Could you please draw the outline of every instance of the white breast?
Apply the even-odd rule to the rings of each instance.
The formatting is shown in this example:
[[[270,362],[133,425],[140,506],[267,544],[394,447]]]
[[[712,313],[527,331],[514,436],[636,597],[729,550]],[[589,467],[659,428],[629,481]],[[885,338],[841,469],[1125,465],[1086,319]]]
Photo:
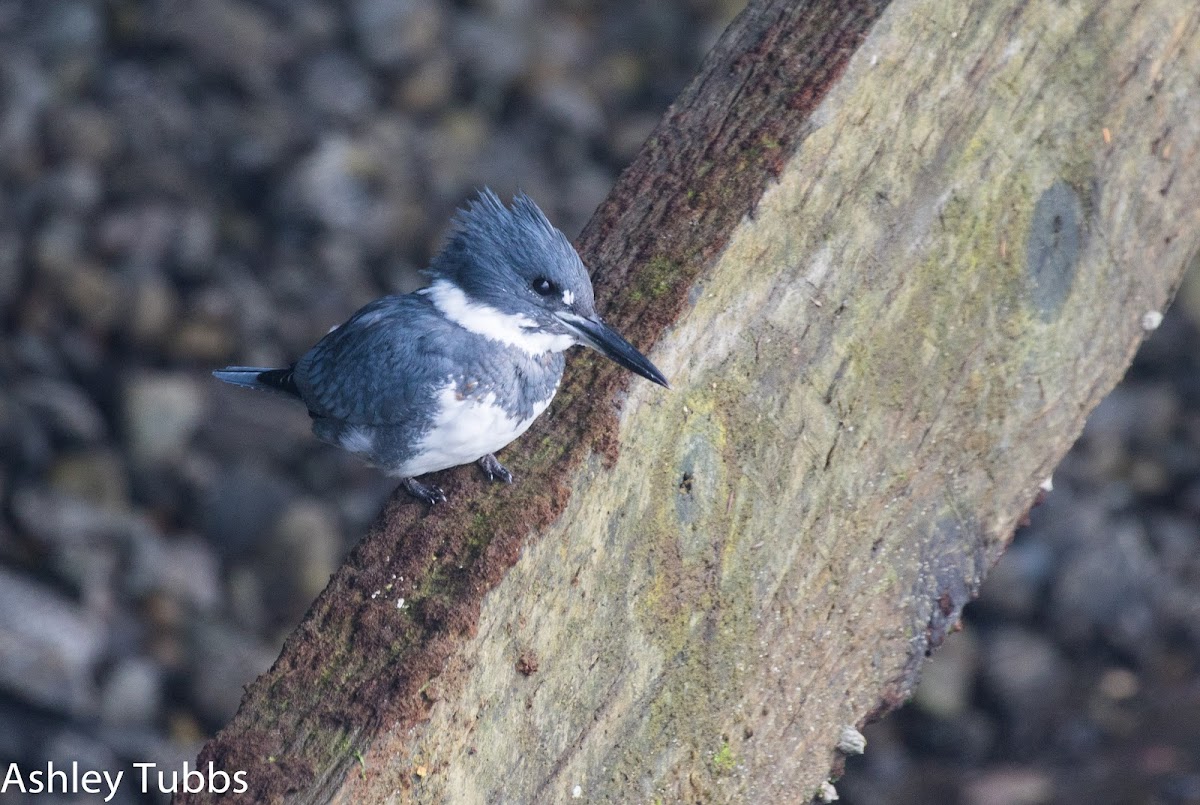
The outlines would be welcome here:
[[[513,419],[497,402],[493,392],[476,399],[461,399],[455,383],[451,383],[437,394],[439,411],[430,430],[421,440],[413,457],[390,473],[399,477],[411,477],[472,462],[487,454],[496,452],[523,434],[551,402],[555,389],[548,398],[534,405],[532,415],[526,419]]]

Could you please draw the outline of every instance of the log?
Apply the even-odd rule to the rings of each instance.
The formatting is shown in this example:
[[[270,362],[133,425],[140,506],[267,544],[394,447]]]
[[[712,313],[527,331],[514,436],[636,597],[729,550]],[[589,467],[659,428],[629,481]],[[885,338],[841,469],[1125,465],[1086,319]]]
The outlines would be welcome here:
[[[753,0],[722,38],[577,242],[595,278],[600,310],[664,369],[675,389],[667,393],[589,355],[575,355],[553,408],[503,458],[519,479],[513,487],[487,486],[469,466],[437,476],[451,500],[431,513],[397,496],[330,582],[270,670],[249,687],[236,718],[203,750],[199,762],[247,772],[251,800],[376,802],[792,802],[813,796],[838,768],[838,734],[896,706],[911,692],[921,662],[944,638],[1095,405],[1122,375],[1154,314],[1165,307],[1200,242],[1200,8],[1173,0],[1001,0],[948,4],[937,0]]]

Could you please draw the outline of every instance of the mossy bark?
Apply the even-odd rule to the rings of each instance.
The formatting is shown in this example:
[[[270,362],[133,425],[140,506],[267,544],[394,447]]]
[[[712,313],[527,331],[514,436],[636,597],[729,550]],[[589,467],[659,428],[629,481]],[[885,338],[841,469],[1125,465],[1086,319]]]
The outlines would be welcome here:
[[[228,769],[248,769],[254,798],[318,801],[514,802],[793,801],[813,795],[836,767],[839,732],[902,702],[924,657],[942,640],[1095,404],[1121,376],[1142,336],[1143,314],[1163,309],[1200,242],[1200,9],[1174,0],[801,2],[757,0],[736,20],[581,238],[579,251],[594,269],[601,309],[667,372],[674,392],[629,380],[604,362],[577,355],[553,409],[503,458],[519,477],[515,487],[484,487],[468,467],[443,476],[452,503],[430,515],[398,498],[334,578],[271,670],[250,687],[237,718],[200,756]]]

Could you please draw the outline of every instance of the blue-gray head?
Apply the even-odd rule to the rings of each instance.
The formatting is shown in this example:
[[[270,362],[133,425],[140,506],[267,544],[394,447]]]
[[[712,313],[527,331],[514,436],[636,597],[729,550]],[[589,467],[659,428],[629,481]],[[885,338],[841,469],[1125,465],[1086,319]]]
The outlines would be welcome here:
[[[666,379],[652,363],[600,319],[596,312],[592,285],[584,265],[565,235],[553,226],[531,198],[519,193],[507,208],[492,191],[485,189],[457,215],[448,241],[427,270],[434,283],[424,291],[445,315],[472,331],[536,354],[563,350],[575,344],[588,345],[628,369],[665,387]]]

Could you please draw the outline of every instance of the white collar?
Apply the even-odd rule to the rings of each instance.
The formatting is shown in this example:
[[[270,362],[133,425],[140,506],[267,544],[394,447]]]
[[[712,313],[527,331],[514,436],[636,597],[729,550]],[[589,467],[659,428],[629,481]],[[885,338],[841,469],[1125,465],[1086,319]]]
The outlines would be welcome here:
[[[471,332],[501,343],[518,348],[532,356],[543,354],[547,352],[560,352],[578,343],[572,335],[539,332],[537,323],[529,317],[522,314],[505,313],[489,305],[470,300],[462,290],[451,281],[445,278],[436,280],[429,287],[421,289],[419,293],[428,296],[438,310],[449,320]]]

